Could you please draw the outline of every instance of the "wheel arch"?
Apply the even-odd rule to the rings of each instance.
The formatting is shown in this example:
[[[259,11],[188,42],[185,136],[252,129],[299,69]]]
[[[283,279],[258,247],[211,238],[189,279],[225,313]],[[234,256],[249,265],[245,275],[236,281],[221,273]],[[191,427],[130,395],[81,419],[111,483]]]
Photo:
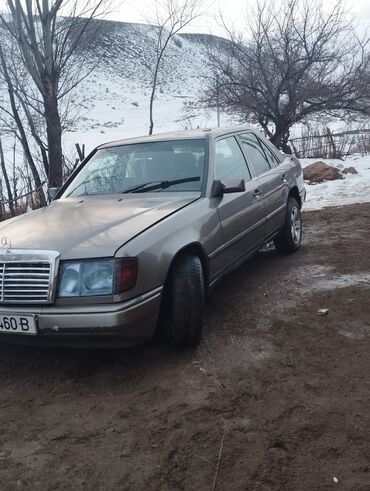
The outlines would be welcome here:
[[[292,197],[296,199],[298,203],[300,208],[302,208],[302,201],[301,196],[300,194],[297,186],[293,186],[290,190],[288,196],[288,200],[291,196]]]
[[[208,290],[209,280],[209,267],[208,258],[207,254],[202,245],[198,242],[193,242],[184,246],[179,250],[177,252],[173,257],[169,266],[166,277],[166,283],[168,278],[171,273],[173,266],[179,256],[184,255],[193,255],[198,256],[202,264],[202,267],[205,287],[206,291]]]

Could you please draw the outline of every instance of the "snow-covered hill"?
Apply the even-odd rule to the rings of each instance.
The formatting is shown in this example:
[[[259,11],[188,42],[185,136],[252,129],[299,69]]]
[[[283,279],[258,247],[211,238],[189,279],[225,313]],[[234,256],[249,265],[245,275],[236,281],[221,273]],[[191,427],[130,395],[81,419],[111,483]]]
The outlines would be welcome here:
[[[76,99],[79,103],[79,118],[71,130],[65,133],[65,142],[66,150],[77,142],[86,144],[88,150],[104,141],[147,134],[149,126],[149,102],[154,58],[155,34],[153,27],[139,24],[120,23],[105,21],[101,40],[92,55],[91,63],[95,63],[98,54],[100,61],[95,70],[81,83],[76,92]],[[200,127],[212,126],[216,124],[216,112],[190,107],[198,101],[206,85],[209,74],[207,62],[207,49],[222,49],[226,41],[210,35],[185,34],[176,36],[169,46],[160,74],[154,109],[155,132]],[[231,117],[225,118],[224,122],[229,121]]]
[[[80,49],[80,53],[86,59],[80,71],[83,75],[91,66],[95,67],[75,90],[71,99],[72,104],[68,107],[67,116],[72,121],[64,135],[63,145],[65,153],[73,160],[76,154],[74,143],[85,144],[87,152],[104,141],[147,134],[149,126],[149,101],[155,55],[156,35],[154,26],[99,20],[98,35],[88,40]],[[207,53],[209,49],[223,50],[227,41],[215,36],[203,34],[178,34],[169,44],[160,72],[154,111],[155,132],[216,125],[216,112],[190,107],[198,101],[210,72],[207,63]],[[0,102],[7,101],[6,87],[0,82]],[[12,137],[8,140],[2,131],[5,148],[11,151]],[[230,117],[225,116],[223,122],[231,121]],[[4,122],[0,122],[0,129],[4,126]],[[3,30],[3,37],[8,34]]]

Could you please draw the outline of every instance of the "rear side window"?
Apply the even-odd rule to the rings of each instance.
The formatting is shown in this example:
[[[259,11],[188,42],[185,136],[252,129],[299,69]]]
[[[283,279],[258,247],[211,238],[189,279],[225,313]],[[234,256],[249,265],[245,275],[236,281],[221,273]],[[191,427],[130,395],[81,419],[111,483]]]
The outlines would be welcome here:
[[[268,147],[267,145],[266,145],[262,142],[260,142],[265,153],[267,159],[271,168],[274,168],[278,166],[279,164],[279,162],[277,158],[273,153]]]
[[[228,137],[221,140],[216,141],[215,146],[215,179],[220,180],[221,182],[232,179],[244,179],[246,182],[252,179],[244,157],[239,145],[234,137]]]
[[[270,170],[270,166],[265,154],[259,141],[257,137],[252,133],[247,133],[239,135],[243,149],[246,154],[248,162],[253,168],[257,177],[265,172]]]

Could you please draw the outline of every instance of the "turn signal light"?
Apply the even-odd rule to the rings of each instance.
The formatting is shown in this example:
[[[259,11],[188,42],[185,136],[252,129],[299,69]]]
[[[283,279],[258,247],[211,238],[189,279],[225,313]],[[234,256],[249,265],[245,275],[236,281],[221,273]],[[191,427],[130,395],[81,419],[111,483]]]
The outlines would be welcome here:
[[[115,284],[114,293],[119,294],[123,293],[135,287],[137,282],[138,274],[138,262],[137,258],[124,258],[120,259],[115,259]]]

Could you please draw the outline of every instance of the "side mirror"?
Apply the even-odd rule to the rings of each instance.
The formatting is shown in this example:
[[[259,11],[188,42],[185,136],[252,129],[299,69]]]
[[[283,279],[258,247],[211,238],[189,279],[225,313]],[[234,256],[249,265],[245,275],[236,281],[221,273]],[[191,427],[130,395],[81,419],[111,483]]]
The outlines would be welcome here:
[[[50,201],[54,201],[53,200],[57,194],[60,190],[62,188],[58,187],[50,187],[52,188],[48,188],[48,194]]]
[[[244,179],[238,180],[228,180],[223,182],[223,183],[219,180],[215,180],[213,183],[211,195],[213,197],[221,197],[225,194],[237,193],[245,191],[245,183]]]

